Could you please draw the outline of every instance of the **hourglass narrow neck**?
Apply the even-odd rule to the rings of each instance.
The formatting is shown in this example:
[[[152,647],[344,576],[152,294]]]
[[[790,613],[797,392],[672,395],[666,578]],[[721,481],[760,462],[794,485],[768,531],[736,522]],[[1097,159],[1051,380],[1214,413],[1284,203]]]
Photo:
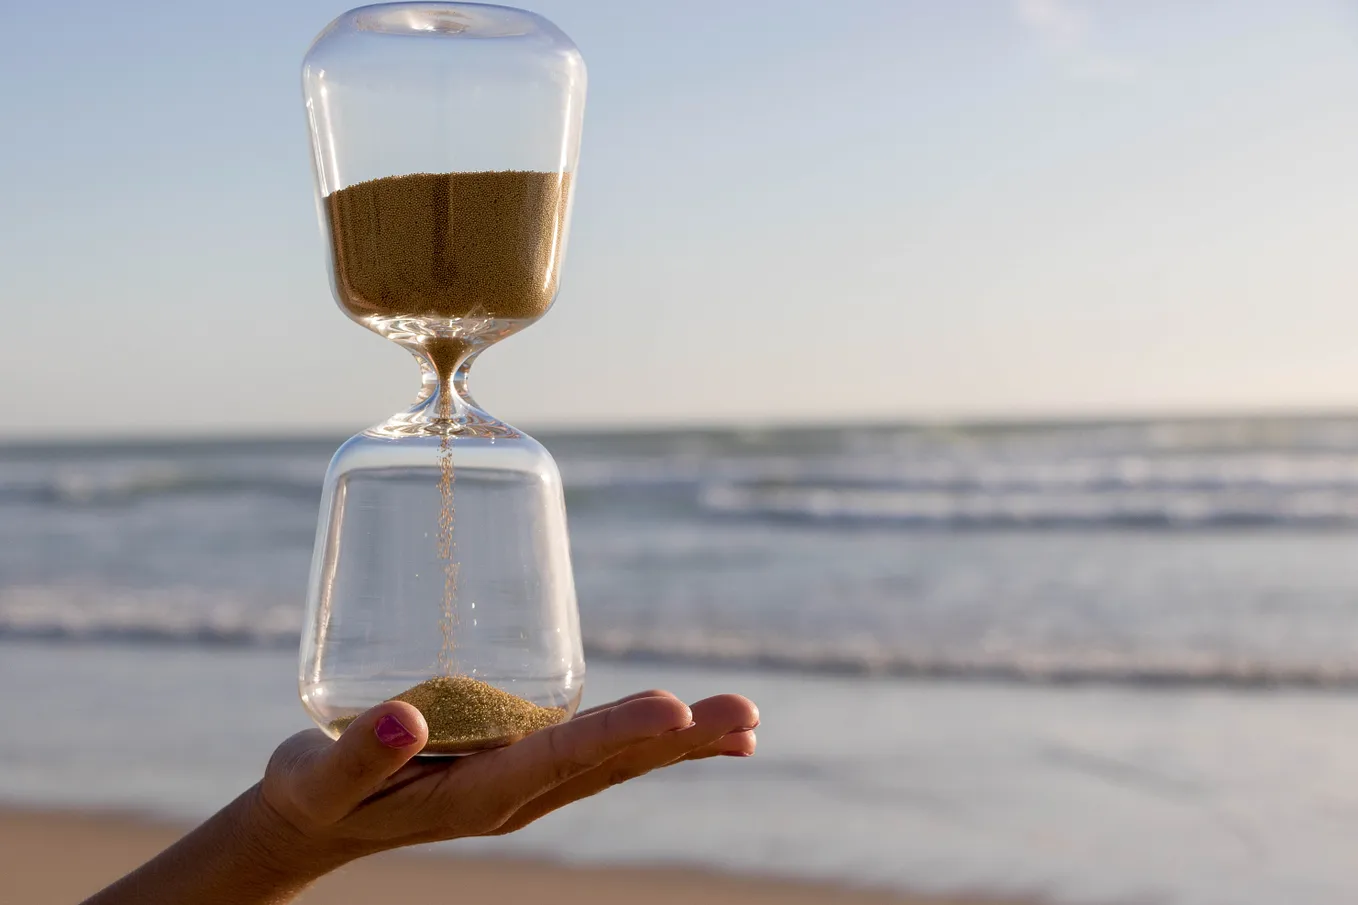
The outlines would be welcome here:
[[[506,437],[519,436],[517,431],[482,410],[470,395],[469,384],[470,366],[485,346],[460,340],[434,340],[417,343],[402,343],[416,359],[421,372],[421,388],[412,408],[371,429],[369,433],[393,438],[417,436],[450,437],[455,436]]]
[[[474,352],[474,348],[468,340],[460,338],[431,338],[411,348],[420,366],[422,381],[421,401],[416,407],[432,426],[450,429],[465,422],[469,407],[457,390],[457,375]]]
[[[462,362],[453,374],[452,383],[453,392],[469,406],[473,408],[479,408],[471,395],[469,385],[470,367],[481,350],[476,350]]]

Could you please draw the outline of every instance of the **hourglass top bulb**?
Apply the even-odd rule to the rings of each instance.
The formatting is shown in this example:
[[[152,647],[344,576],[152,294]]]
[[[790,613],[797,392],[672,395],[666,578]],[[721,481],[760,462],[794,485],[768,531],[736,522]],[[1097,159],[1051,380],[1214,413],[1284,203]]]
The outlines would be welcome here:
[[[321,217],[329,246],[333,294],[342,309],[355,320],[404,345],[430,354],[441,377],[448,380],[460,359],[540,318],[555,300],[566,244],[586,82],[583,60],[567,36],[541,16],[508,7],[458,3],[393,3],[355,9],[339,17],[319,36],[306,56],[303,72]]]

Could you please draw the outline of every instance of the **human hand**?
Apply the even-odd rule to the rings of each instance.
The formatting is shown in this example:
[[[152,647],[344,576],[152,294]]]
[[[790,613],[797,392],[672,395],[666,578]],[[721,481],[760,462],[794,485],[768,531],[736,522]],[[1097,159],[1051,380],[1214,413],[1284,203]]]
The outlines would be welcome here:
[[[385,702],[360,715],[335,742],[318,730],[302,732],[285,741],[274,753],[256,797],[260,808],[274,825],[271,838],[288,840],[285,848],[313,861],[319,873],[355,858],[391,848],[471,836],[500,835],[519,829],[554,810],[661,767],[719,755],[747,756],[754,753],[758,711],[751,701],[737,695],[720,695],[688,706],[666,691],[647,691],[577,715],[573,720],[531,735],[513,745],[460,758],[411,761],[427,741],[427,726],[418,709],[404,702]]]

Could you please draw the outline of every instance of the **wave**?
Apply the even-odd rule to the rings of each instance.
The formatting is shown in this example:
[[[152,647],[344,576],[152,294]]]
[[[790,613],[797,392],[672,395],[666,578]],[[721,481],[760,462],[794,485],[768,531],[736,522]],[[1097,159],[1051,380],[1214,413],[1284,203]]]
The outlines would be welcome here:
[[[1050,458],[1011,458],[995,445],[959,445],[948,451],[857,449],[847,439],[841,447],[792,453],[760,447],[737,454],[689,449],[672,437],[673,448],[641,455],[588,450],[562,453],[559,457],[571,506],[643,508],[691,516],[784,522],[894,525],[904,527],[964,527],[1124,526],[1175,528],[1245,526],[1326,527],[1358,525],[1358,453],[1268,452],[1157,455],[1129,454],[1099,456],[1053,451]],[[0,460],[0,503],[69,508],[129,506],[155,498],[184,497],[194,501],[246,497],[316,505],[325,464],[324,454],[289,451],[277,453],[150,454],[73,458]]]
[[[1100,684],[1145,687],[1212,687],[1246,689],[1358,689],[1358,663],[1298,663],[1222,654],[1164,655],[1141,653],[1010,651],[996,653],[902,650],[879,644],[754,640],[728,635],[658,636],[612,629],[585,637],[586,657],[591,661],[669,664],[688,667],[735,669],[857,678],[963,681],[1045,685]],[[41,593],[19,602],[0,603],[0,640],[82,644],[166,644],[179,646],[295,649],[302,615],[296,606],[248,607],[220,601],[204,610],[184,607],[182,594],[158,600],[140,595],[137,602],[116,600],[92,610]]]
[[[1328,490],[1358,492],[1358,456],[1227,455],[1160,457],[1127,455],[1098,458],[1061,457],[1044,460],[1019,460],[959,453],[954,455],[916,458],[893,455],[839,455],[804,458],[781,456],[700,459],[675,457],[640,460],[593,458],[582,460],[563,459],[561,463],[566,484],[579,488],[641,487],[719,481],[777,486],[819,485],[853,489],[1000,492],[1027,491],[1059,492],[1190,491],[1247,490],[1286,491]]]
[[[905,651],[879,647],[868,649],[853,644],[795,644],[727,638],[679,640],[658,640],[621,633],[587,639],[587,658],[604,660],[671,663],[678,665],[784,671],[850,677],[997,682],[1023,684],[1108,684],[1155,687],[1203,686],[1233,688],[1358,688],[1358,663],[1286,663],[1224,655],[1167,656],[1068,651],[1055,654],[1034,651],[993,654]]]
[[[1121,527],[1162,528],[1257,527],[1332,528],[1358,525],[1358,490],[1269,492],[1229,489],[1214,492],[1148,491],[1113,493],[1021,490],[963,491],[872,489],[837,486],[771,486],[719,483],[704,487],[698,496],[701,509],[715,516],[812,524],[869,525],[928,528],[964,528]]]
[[[263,604],[257,600],[199,591],[192,588],[138,592],[36,587],[8,589],[0,599],[0,638],[73,642],[151,642],[217,646],[296,646],[302,617],[301,609],[291,603]]]
[[[321,476],[291,474],[286,471],[197,470],[171,465],[140,468],[100,469],[67,469],[39,475],[12,475],[0,477],[0,504],[13,503],[44,505],[87,506],[126,504],[150,498],[179,495],[232,496],[246,494],[307,500],[320,499]]]

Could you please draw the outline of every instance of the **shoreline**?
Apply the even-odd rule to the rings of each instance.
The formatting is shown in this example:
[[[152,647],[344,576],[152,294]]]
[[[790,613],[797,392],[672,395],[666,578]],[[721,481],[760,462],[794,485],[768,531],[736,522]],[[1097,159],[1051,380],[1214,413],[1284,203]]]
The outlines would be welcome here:
[[[808,905],[831,902],[847,905],[1004,905],[1003,900],[973,895],[915,895],[887,890],[857,889],[840,884],[721,872],[701,867],[654,865],[620,866],[570,865],[543,859],[446,855],[439,853],[393,852],[360,860],[321,880],[299,900],[310,905],[362,905],[390,901],[439,901],[454,893],[459,900],[552,901],[559,904],[621,905],[644,901],[651,905],[676,905],[701,902],[705,905]],[[124,812],[89,812],[0,806],[0,886],[8,896],[27,905],[74,905],[168,846],[187,830],[187,825]]]

